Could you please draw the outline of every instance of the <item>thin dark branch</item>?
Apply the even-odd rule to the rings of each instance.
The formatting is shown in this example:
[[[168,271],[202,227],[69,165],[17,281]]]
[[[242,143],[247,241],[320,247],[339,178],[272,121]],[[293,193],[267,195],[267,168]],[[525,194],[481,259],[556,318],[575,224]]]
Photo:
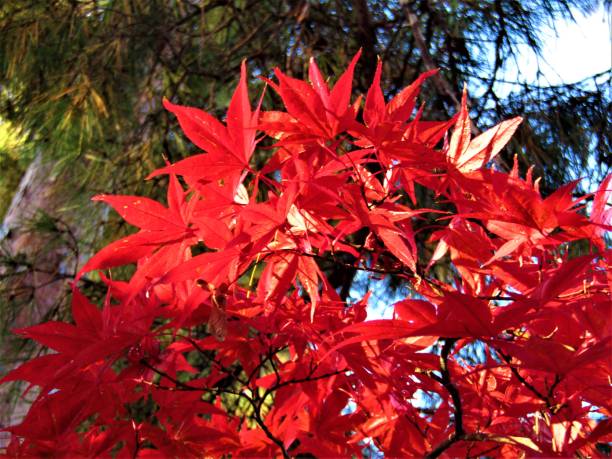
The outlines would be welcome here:
[[[263,398],[258,404],[254,399],[243,393],[241,393],[241,396],[248,400],[252,406],[254,410],[254,420],[258,425],[264,432],[268,438],[278,446],[281,451],[282,455],[284,459],[289,459],[290,456],[282,441],[275,436],[269,429],[265,423],[261,415],[261,409],[263,402]]]
[[[348,371],[347,369],[342,369],[344,370],[339,370],[332,372],[327,373],[314,377],[311,376],[282,382],[274,386],[273,387],[273,391],[277,390],[288,385],[315,381],[323,379],[342,374]]]
[[[557,412],[561,409],[562,405],[556,404],[554,400],[554,391],[557,385],[561,382],[562,378],[556,373],[554,381],[548,390],[546,396],[522,376],[517,368],[511,364],[512,357],[496,349],[496,351],[508,365],[512,373],[517,379],[520,382],[535,395],[546,404],[547,409],[551,411],[553,414]]]
[[[144,359],[140,359],[140,363],[144,366],[160,376],[167,379],[177,386],[184,390],[193,391],[204,391],[208,389],[201,387],[197,387],[191,386],[178,380],[162,370],[157,369]]]
[[[511,365],[512,357],[498,350],[497,351],[498,353],[508,365],[509,368],[512,373],[517,379],[520,382],[535,395],[543,401],[548,402],[547,397],[543,394],[523,377],[515,366]]]
[[[448,358],[457,338],[447,338],[444,341],[440,357],[440,365],[441,377],[434,378],[442,384],[451,397],[454,408],[454,431],[452,435],[443,441],[426,456],[427,459],[431,459],[439,457],[442,453],[456,442],[462,440],[465,435],[463,424],[463,412],[460,394],[458,388],[453,384],[448,366]]]

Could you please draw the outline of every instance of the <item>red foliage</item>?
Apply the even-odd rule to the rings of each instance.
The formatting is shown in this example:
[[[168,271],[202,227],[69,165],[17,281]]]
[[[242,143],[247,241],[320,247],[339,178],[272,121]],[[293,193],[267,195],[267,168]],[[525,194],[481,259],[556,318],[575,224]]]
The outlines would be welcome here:
[[[357,56],[331,89],[313,60],[307,83],[276,71],[277,82],[267,81],[284,102],[285,111],[254,111],[249,100],[245,65],[224,124],[203,111],[163,102],[176,115],[185,135],[204,152],[151,173],[170,177],[166,205],[137,196],[97,196],[140,231],[110,244],[90,259],[79,274],[136,263],[136,271],[127,282],[102,277],[109,291],[101,310],[75,289],[72,306],[74,324],[50,322],[16,331],[54,351],[27,362],[1,381],[25,380],[40,390],[23,424],[8,428],[13,437],[6,454],[12,457],[239,457],[283,456],[350,457],[371,446],[391,457],[562,456],[599,454],[596,444],[612,441],[610,369],[612,351],[611,254],[604,239],[612,218],[608,205],[612,175],[590,196],[575,199],[572,183],[543,199],[530,173],[523,180],[515,167],[509,174],[487,167],[508,141],[522,119],[513,118],[472,139],[465,93],[459,116],[448,122],[421,121],[421,110],[410,120],[424,75],[386,104],[380,87],[381,63],[363,105],[350,97]],[[325,276],[328,267],[353,268],[380,276],[393,276],[412,290],[411,296],[394,305],[394,319],[366,320],[367,297],[351,305],[342,299]],[[265,137],[274,141],[273,153],[259,169],[250,158]],[[437,262],[448,266],[453,279],[445,283],[429,273]],[[428,209],[418,204],[426,189],[435,199]],[[578,239],[584,248],[582,256],[569,256]],[[356,244],[355,232],[369,232],[364,244]],[[429,236],[429,244],[414,241],[418,232]],[[589,218],[582,203],[592,198]]]

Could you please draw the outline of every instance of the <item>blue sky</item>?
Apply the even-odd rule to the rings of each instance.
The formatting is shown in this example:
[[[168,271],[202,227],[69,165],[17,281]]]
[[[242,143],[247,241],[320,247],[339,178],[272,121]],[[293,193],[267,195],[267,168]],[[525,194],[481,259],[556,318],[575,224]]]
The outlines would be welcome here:
[[[607,71],[612,65],[611,30],[611,17],[600,4],[599,10],[590,15],[584,16],[579,13],[574,13],[575,21],[556,21],[554,29],[551,25],[541,30],[543,38],[543,58],[537,59],[533,52],[527,46],[523,46],[517,64],[506,69],[505,79],[512,81],[538,82],[544,85],[554,85],[577,82],[595,74]],[[538,68],[542,74],[538,76]]]
[[[549,29],[544,32],[547,37],[542,66],[545,76],[549,83],[553,84],[577,82],[594,74],[608,71],[612,65],[611,30],[610,16],[601,5],[597,12],[586,17],[579,14],[575,15],[576,22],[562,21],[557,24],[556,31]],[[528,77],[535,78],[535,73]],[[531,59],[527,55],[525,59]]]

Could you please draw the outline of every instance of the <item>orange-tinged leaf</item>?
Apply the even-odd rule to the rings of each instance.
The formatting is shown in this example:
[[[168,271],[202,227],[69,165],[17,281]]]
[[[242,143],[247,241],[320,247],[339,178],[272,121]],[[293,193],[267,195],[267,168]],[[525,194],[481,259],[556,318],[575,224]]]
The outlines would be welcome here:
[[[420,121],[416,122],[416,126],[414,128],[415,138],[426,146],[432,148],[444,137],[447,132],[456,122],[456,117],[448,121]]]
[[[375,230],[384,243],[387,249],[411,270],[416,273],[416,258],[414,252],[406,243],[398,230],[384,226],[376,228]]]
[[[516,117],[505,121],[493,127],[471,140],[466,151],[459,156],[455,158],[457,168],[463,172],[473,171],[483,167],[497,155],[508,142],[522,121],[522,117]]]
[[[299,256],[298,271],[298,277],[302,285],[308,294],[311,304],[311,309],[310,316],[311,322],[313,321],[316,308],[319,301],[319,269],[314,259],[307,256]]]
[[[290,114],[314,130],[312,134],[319,135],[326,135],[325,123],[326,117],[324,108],[316,93],[310,85],[306,82],[289,77],[276,68],[275,73],[279,81],[278,91]]]
[[[448,150],[448,156],[451,163],[457,164],[460,159],[468,148],[471,137],[471,123],[467,106],[467,88],[464,87],[461,103],[461,107],[450,142]]]
[[[440,239],[428,264],[426,270],[428,270],[439,260],[447,253],[449,247],[444,238]]]
[[[208,322],[209,332],[219,341],[224,341],[227,335],[227,322],[226,303],[225,292],[224,294],[213,292],[212,299],[213,304],[210,313]]]

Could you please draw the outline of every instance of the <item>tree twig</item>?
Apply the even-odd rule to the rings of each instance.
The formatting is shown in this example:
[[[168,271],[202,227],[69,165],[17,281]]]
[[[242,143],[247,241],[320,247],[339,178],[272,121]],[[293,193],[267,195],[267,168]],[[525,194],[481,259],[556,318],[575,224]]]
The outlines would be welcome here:
[[[441,377],[433,378],[441,383],[448,392],[452,400],[454,408],[454,433],[435,447],[430,453],[426,455],[426,459],[433,459],[439,456],[454,443],[463,439],[465,435],[463,424],[463,412],[460,394],[458,388],[453,384],[448,366],[448,358],[453,346],[457,340],[456,338],[447,338],[444,341],[440,357],[440,363]]]

